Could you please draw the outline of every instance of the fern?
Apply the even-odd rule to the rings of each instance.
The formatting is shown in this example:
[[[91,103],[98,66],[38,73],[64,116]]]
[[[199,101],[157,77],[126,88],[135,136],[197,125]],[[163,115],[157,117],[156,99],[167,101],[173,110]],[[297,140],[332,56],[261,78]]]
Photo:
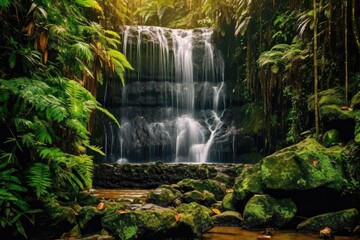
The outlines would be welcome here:
[[[51,186],[52,182],[50,170],[48,165],[38,162],[37,161],[29,170],[28,178],[29,180],[29,185],[34,188],[37,197],[39,198],[44,195],[48,194],[48,190]]]
[[[79,56],[81,58],[79,59],[84,59],[88,62],[89,62],[93,60],[93,56],[92,52],[90,48],[90,45],[84,42],[77,42],[71,46],[72,51],[75,53],[75,56]]]
[[[74,0],[75,3],[83,7],[92,8],[93,8],[100,11],[101,13],[102,11],[102,9],[98,2],[94,0]]]

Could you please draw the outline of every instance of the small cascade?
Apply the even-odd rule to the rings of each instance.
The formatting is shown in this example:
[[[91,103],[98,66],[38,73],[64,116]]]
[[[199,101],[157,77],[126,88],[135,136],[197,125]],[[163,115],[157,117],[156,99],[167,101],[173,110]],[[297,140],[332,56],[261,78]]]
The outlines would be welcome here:
[[[107,152],[113,155],[110,159],[118,159],[118,162],[144,162],[160,160],[166,162],[189,162],[202,163],[221,160],[215,159],[218,155],[211,153],[222,150],[214,147],[219,139],[226,141],[224,137],[224,123],[222,119],[225,107],[224,61],[220,52],[212,42],[213,29],[173,29],[150,26],[125,26],[122,33],[123,51],[135,70],[126,72],[126,87],[119,91],[117,99],[121,100],[121,107],[111,111],[116,112],[122,127],[115,134],[112,128],[107,127],[106,146]],[[106,86],[106,94],[111,91]],[[104,100],[109,99],[104,95]]]

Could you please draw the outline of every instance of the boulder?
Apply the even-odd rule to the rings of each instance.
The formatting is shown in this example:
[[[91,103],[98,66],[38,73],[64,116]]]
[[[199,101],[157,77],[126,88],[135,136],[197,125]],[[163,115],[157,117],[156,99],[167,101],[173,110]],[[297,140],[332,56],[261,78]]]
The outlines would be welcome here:
[[[354,95],[351,101],[351,108],[354,110],[360,110],[360,90],[358,93]]]
[[[280,227],[284,225],[290,221],[295,215],[297,210],[296,206],[291,199],[280,199],[278,200],[268,195],[255,195],[249,200],[245,206],[243,217],[244,218],[243,225],[249,228],[258,227],[269,226],[273,226]]]
[[[258,164],[251,166],[249,166],[243,170],[242,174],[241,174],[236,178],[235,183],[233,189],[233,194],[232,198],[233,198],[232,202],[236,205],[245,200],[251,195],[255,193],[262,193],[263,191],[262,187],[261,170],[261,166],[259,162]]]
[[[227,186],[231,185],[230,184],[230,180],[231,182],[230,176],[229,176],[226,174],[222,173],[218,173],[215,177],[214,180],[218,181],[219,182],[223,183]]]
[[[340,135],[339,131],[335,129],[333,129],[324,133],[322,140],[322,142],[323,146],[328,147],[326,148],[341,144]]]
[[[81,210],[78,215],[78,223],[80,228],[83,229],[90,229],[95,231],[94,228],[98,228],[97,230],[101,231],[101,219],[105,214],[105,212],[103,211],[99,211],[96,207],[90,206],[84,206]]]
[[[185,192],[195,190],[201,191],[206,190],[214,194],[216,200],[222,200],[226,192],[226,186],[225,184],[212,179],[200,180],[189,179],[185,179],[177,183],[182,191]]]
[[[356,122],[354,135],[354,139],[357,144],[360,144],[360,110],[356,112],[356,116],[355,120]]]
[[[211,210],[205,207],[193,202],[194,203],[186,204],[182,204],[176,208],[177,213],[178,212],[180,221],[179,219],[180,224],[190,227],[192,234],[193,237],[200,238],[202,234],[208,230],[213,227],[213,222],[211,221],[210,214],[212,214]]]
[[[177,226],[176,216],[176,212],[174,210],[166,209],[155,209],[153,210],[135,211],[116,214],[105,216],[102,220],[102,226],[114,236],[119,239],[123,240],[134,239],[142,239],[151,238],[155,239],[157,235],[158,236],[166,235],[168,232]]]
[[[204,197],[202,193],[201,192],[197,190],[192,190],[194,191],[187,192],[183,194],[182,199],[184,203],[189,203],[194,202],[202,204],[201,203]]]
[[[342,89],[338,88],[331,88],[333,89],[329,89],[319,92],[318,94],[319,104],[320,110],[323,106],[330,105],[337,105],[342,106],[345,104],[344,97],[345,95]],[[310,111],[314,111],[314,96],[312,95],[308,100],[308,110]]]
[[[147,202],[156,204],[165,207],[171,205],[173,201],[174,201],[176,197],[173,192],[173,191],[167,188],[157,188],[154,190],[149,191],[148,195],[147,196]]]
[[[262,160],[261,169],[261,177],[264,187],[268,189],[283,190],[301,190],[312,189],[320,187],[325,187],[338,190],[342,189],[346,183],[343,173],[342,160],[342,148],[338,147],[329,148],[325,148],[314,139],[308,138],[297,144],[280,150]]]
[[[228,193],[228,195],[227,193],[223,199],[222,204],[222,206],[223,208],[228,211],[234,211],[235,209],[235,207],[233,201],[233,193]]]
[[[318,232],[324,228],[329,227],[337,233],[341,232],[345,232],[349,233],[355,228],[358,223],[359,219],[359,214],[358,210],[353,208],[354,209],[350,209],[331,213],[322,214],[308,219],[302,222],[297,226],[297,230],[301,231],[310,232]]]
[[[242,220],[243,220],[241,214],[237,212],[233,211],[226,211],[219,214],[212,216],[211,219],[216,226],[241,226]]]

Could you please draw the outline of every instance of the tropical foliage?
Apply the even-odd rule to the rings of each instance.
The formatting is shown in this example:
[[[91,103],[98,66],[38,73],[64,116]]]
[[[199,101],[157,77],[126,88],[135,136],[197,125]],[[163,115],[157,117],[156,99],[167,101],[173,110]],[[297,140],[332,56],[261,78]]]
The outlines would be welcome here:
[[[18,1],[0,1],[0,14],[2,34],[0,38],[1,46],[0,59],[3,64],[0,68],[0,144],[1,153],[0,160],[0,229],[5,229],[8,234],[26,237],[26,226],[34,222],[34,214],[40,212],[31,204],[37,199],[45,202],[48,197],[54,198],[71,199],[80,191],[92,187],[92,177],[93,161],[89,151],[103,154],[100,148],[90,144],[90,137],[92,112],[97,109],[117,122],[115,118],[96,101],[96,87],[104,81],[103,74],[116,76],[124,83],[124,70],[131,67],[125,57],[117,49],[121,37],[116,32],[104,29],[100,24],[93,20],[103,16],[103,10],[99,3],[93,0],[79,1],[62,0],[54,1],[45,0],[31,1]]]

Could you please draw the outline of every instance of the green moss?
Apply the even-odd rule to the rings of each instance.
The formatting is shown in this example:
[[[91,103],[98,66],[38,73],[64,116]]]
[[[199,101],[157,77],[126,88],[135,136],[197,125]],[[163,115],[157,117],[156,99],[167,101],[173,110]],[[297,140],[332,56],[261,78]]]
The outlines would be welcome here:
[[[245,169],[241,175],[235,180],[233,197],[234,203],[238,202],[246,198],[250,194],[257,193],[261,193],[263,192],[262,187],[262,182],[260,169],[261,169],[260,163],[258,164],[257,164],[252,167]]]
[[[350,232],[356,226],[359,220],[359,213],[357,209],[347,209],[349,210],[338,211],[338,212],[322,214],[308,219],[298,225],[297,228],[298,230],[305,231],[318,232],[325,227],[330,227],[336,232],[345,232],[343,231]]]
[[[182,190],[186,192],[188,191],[197,190],[201,192],[205,190],[206,190],[214,194],[216,200],[222,200],[225,194],[226,190],[226,186],[225,184],[212,179],[200,180],[189,179],[185,179],[177,183]]]
[[[322,119],[326,119],[330,121],[337,120],[341,120],[354,119],[355,116],[353,111],[346,110],[342,110],[340,105],[326,105],[321,107],[320,108],[320,115]]]
[[[341,106],[345,104],[344,99],[344,95],[343,90],[342,90],[339,88],[331,88],[333,89],[329,89],[319,92],[318,94],[319,102],[319,106],[332,105],[339,105]],[[314,96],[311,96],[308,100],[308,110],[310,111],[314,111]]]
[[[355,136],[354,139],[357,144],[360,144],[360,111],[356,111],[356,119],[355,117],[356,123],[354,135]]]
[[[172,204],[176,197],[173,192],[173,191],[167,188],[157,188],[154,190],[152,190],[148,193],[147,198],[147,202],[156,204],[162,206],[168,206]]]
[[[128,226],[124,227],[124,239],[131,239],[136,237],[136,234],[138,230],[137,226]]]
[[[291,199],[284,199],[278,200],[268,195],[254,195],[248,202],[245,206],[244,212],[243,214],[244,220],[243,224],[248,227],[253,228],[251,227],[274,226],[278,227],[282,226],[291,220],[295,215],[297,210],[296,206]]]
[[[322,139],[323,146],[327,147],[327,148],[332,146],[339,145],[341,142],[339,132],[338,130],[333,129],[326,132],[325,133]]]
[[[297,144],[281,150],[263,159],[261,166],[261,174],[263,183],[266,188],[273,189],[281,189],[285,190],[300,189],[311,189],[323,186],[336,189],[341,189],[346,182],[343,172],[342,165],[342,148],[340,147],[325,148],[312,138],[309,138]]]
[[[225,210],[231,211],[235,210],[235,207],[233,201],[233,193],[230,193],[226,194],[222,202],[222,205]]]

